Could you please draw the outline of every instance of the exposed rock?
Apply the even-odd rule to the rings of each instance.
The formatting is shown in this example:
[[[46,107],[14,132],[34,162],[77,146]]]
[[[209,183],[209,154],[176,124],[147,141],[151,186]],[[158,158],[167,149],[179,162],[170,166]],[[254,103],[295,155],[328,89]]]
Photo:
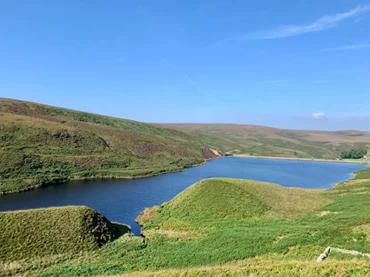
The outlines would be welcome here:
[[[113,224],[106,218],[102,215],[98,213],[93,213],[95,214],[91,214],[87,215],[85,219],[89,226],[88,225],[87,233],[95,238],[95,240],[99,246],[101,246],[110,241],[112,241],[119,237],[121,235],[118,226]]]
[[[365,257],[370,258],[370,254],[368,253],[364,253],[357,251],[353,250],[349,250],[338,248],[333,248],[329,247],[318,257],[317,262],[320,263],[327,259],[331,251],[333,251],[345,254],[357,256],[361,256]]]
[[[68,131],[68,130],[65,129],[65,130],[58,131],[52,135],[52,138],[57,139],[62,139],[60,140],[67,139],[71,138],[71,136]]]
[[[317,262],[320,263],[327,259],[330,253],[331,248],[329,247],[327,247],[323,253],[318,257]]]

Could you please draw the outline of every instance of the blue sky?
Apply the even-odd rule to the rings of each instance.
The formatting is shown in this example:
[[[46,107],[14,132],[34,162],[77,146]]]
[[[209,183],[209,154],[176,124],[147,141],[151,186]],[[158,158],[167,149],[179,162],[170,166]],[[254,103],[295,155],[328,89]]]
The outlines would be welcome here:
[[[128,1],[60,0],[54,1],[0,0],[0,96],[27,100],[147,122],[245,123],[297,129],[323,129],[327,130],[350,129],[370,130],[370,1],[340,0],[225,1],[209,0]]]

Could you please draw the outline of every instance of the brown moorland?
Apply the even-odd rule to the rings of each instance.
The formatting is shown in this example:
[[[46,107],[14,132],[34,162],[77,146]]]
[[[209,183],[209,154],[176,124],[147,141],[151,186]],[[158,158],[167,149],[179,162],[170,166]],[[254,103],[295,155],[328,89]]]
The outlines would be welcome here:
[[[261,126],[238,124],[159,124],[158,126],[186,132],[194,136],[206,143],[211,147],[227,152],[257,156],[287,157],[296,158],[329,159],[335,159],[340,158],[340,153],[349,149],[359,147],[369,149],[370,145],[370,132],[352,130],[331,132],[327,131],[299,130],[287,130]]]

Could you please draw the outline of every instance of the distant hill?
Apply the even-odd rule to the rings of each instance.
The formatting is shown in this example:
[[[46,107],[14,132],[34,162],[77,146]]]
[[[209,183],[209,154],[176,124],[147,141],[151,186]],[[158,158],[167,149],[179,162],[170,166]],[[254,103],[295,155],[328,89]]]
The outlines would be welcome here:
[[[211,154],[204,150],[205,145],[190,134],[175,130],[138,122],[71,110],[33,103],[8,99],[0,99],[0,193],[7,193],[26,190],[55,182],[65,181],[71,178],[127,178],[149,176],[166,172],[182,170],[184,167],[202,163],[204,158],[203,153],[207,154],[205,158],[212,158]]]
[[[302,130],[288,130],[252,125],[224,124],[159,124],[158,126],[186,132],[191,135],[195,136],[204,143],[210,146],[221,150],[225,152],[230,152],[238,154],[246,154],[256,156],[288,157],[299,158],[332,159],[340,158],[341,152],[356,147],[370,149],[370,133],[362,131],[339,131],[335,132]]]

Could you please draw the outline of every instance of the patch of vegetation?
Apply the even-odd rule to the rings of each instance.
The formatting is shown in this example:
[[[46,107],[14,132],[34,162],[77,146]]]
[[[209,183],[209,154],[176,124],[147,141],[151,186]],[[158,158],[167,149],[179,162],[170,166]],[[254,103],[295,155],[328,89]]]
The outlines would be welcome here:
[[[370,179],[370,168],[368,168],[359,172],[356,172],[355,177],[355,179]]]
[[[276,218],[290,218],[304,214],[328,202],[329,201],[315,191],[291,188],[287,188],[274,184],[245,180],[223,179],[217,178],[202,181],[184,191],[167,204],[163,206],[159,212],[162,218],[167,213],[167,217],[172,219],[177,218],[191,218],[197,220],[235,220],[259,218],[265,216]]]
[[[106,275],[127,273],[131,276],[241,276],[252,275],[260,276],[366,276],[370,273],[367,259],[359,256],[350,256],[338,253],[332,253],[327,261],[319,265],[315,259],[328,246],[370,253],[370,243],[368,226],[370,225],[370,179],[356,179],[342,183],[329,190],[314,190],[287,188],[277,185],[246,180],[220,179],[212,179],[199,182],[177,196],[169,202],[149,210],[141,218],[145,239],[126,235],[94,252],[93,258],[72,260],[66,265],[60,265],[41,272],[41,276],[81,276]]]
[[[1,247],[0,256],[0,261],[6,261],[26,259],[37,257],[70,253],[78,253],[81,251],[96,249],[108,242],[118,238],[121,233],[120,228],[110,222],[103,216],[91,209],[86,207],[78,207],[68,206],[64,207],[40,209],[23,210],[11,212],[0,212],[0,243]]]
[[[348,151],[343,151],[341,154],[341,158],[344,159],[362,159],[367,154],[368,150],[364,148],[355,148]]]
[[[125,233],[129,232],[128,226],[112,223],[103,216],[90,208],[79,206],[67,206],[65,207],[24,210],[0,213],[0,273],[14,274],[23,272],[31,269],[35,267],[40,268],[74,258],[80,256],[84,253],[90,253],[107,243],[116,239]]]
[[[370,272],[368,265],[365,261],[359,262],[346,262],[344,261],[328,262],[323,266],[314,262],[296,261],[274,261],[270,260],[266,261],[262,259],[252,259],[247,261],[219,266],[204,267],[185,269],[177,269],[146,272],[137,272],[121,275],[113,275],[116,277],[196,277],[211,277],[215,276],[222,277],[239,277],[243,276],[276,277],[305,276],[309,277],[314,276],[327,276],[350,277],[354,276],[361,277],[368,276]]]

